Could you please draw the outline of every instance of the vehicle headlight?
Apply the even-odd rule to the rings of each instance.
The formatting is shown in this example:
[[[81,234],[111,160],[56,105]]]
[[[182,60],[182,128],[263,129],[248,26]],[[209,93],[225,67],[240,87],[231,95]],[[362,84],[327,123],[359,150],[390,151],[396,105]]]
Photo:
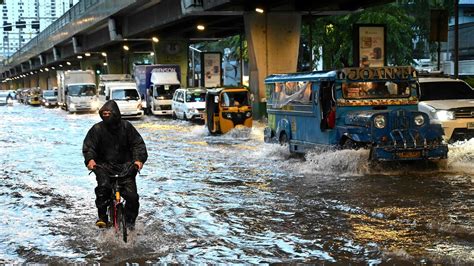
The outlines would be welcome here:
[[[196,113],[196,109],[195,108],[191,108],[187,111],[189,111],[189,113]]]
[[[70,108],[75,109],[76,107],[74,103],[71,103],[70,106]]]
[[[250,112],[246,112],[246,116],[247,118],[251,117],[252,113]]]
[[[418,126],[422,126],[424,124],[425,120],[423,116],[424,115],[418,115],[414,117],[414,123]]]
[[[228,119],[231,119],[232,117],[231,113],[227,113],[226,116]]]
[[[374,123],[375,127],[381,129],[385,128],[386,124],[385,116],[383,115],[377,115],[374,119]]]
[[[435,113],[435,118],[442,121],[450,120],[454,120],[454,112],[452,111],[444,110],[440,110]]]

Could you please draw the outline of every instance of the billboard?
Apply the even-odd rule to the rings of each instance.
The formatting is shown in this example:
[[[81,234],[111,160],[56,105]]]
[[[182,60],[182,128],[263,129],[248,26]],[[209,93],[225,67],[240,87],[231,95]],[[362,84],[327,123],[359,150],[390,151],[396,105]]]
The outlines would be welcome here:
[[[353,37],[354,41],[354,66],[363,67],[382,67],[386,65],[386,36],[385,25],[369,24],[356,24],[354,27],[354,33]]]

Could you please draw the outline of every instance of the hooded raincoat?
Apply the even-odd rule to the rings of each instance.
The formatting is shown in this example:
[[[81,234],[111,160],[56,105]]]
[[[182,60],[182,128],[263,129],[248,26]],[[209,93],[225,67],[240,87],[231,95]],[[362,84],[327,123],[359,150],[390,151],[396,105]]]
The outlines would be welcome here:
[[[103,107],[98,111],[103,121],[95,124],[88,132],[84,140],[82,150],[84,158],[84,163],[87,165],[89,161],[93,159],[98,165],[106,165],[110,167],[98,168],[93,172],[95,172],[98,185],[95,189],[96,197],[96,204],[99,213],[99,217],[106,220],[106,210],[110,200],[111,188],[110,176],[116,174],[120,174],[122,167],[128,163],[132,163],[138,161],[145,163],[148,157],[145,144],[141,136],[132,124],[126,120],[122,120],[119,108],[115,101],[112,100],[105,103]],[[122,187],[122,194],[126,200],[126,218],[130,223],[134,223],[138,214],[139,204],[135,179],[136,171],[125,178],[120,179],[119,182]],[[111,115],[107,117],[102,116],[104,111],[110,111]]]

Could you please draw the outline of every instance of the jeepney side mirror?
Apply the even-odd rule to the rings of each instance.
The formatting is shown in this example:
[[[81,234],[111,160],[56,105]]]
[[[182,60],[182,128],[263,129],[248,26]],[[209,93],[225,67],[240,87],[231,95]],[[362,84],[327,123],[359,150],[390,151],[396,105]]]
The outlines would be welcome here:
[[[254,102],[255,98],[253,93],[251,93],[250,96],[250,101],[253,102]]]
[[[215,96],[214,98],[214,102],[217,103],[219,102],[219,96]]]

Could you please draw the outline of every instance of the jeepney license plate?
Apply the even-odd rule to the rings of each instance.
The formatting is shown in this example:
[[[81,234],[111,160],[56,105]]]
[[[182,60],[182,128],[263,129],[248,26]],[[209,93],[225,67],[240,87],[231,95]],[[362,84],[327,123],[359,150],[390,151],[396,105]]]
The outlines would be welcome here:
[[[396,155],[400,158],[417,158],[421,157],[421,151],[406,151],[404,152],[397,152]]]
[[[474,129],[474,122],[468,122],[467,124],[467,128],[470,129]]]

